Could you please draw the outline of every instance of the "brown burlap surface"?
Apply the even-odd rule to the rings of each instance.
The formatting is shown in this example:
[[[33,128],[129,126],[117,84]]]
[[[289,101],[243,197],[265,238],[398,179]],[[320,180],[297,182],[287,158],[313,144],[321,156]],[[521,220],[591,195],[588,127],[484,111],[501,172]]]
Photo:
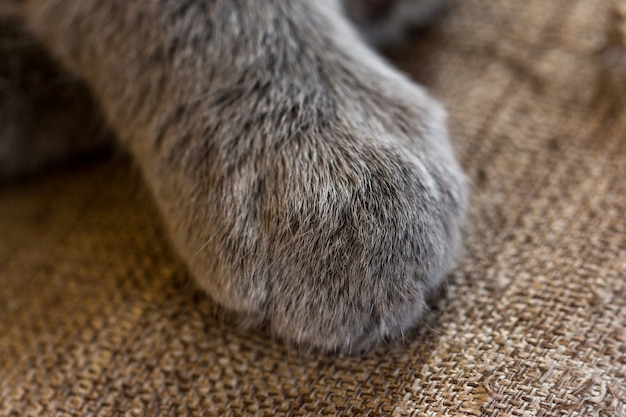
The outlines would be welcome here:
[[[292,352],[262,333],[237,330],[228,320],[217,318],[211,302],[189,285],[186,272],[169,247],[155,209],[141,183],[125,162],[109,162],[49,176],[0,190],[0,416],[241,415],[586,416],[626,416],[626,118],[624,110],[626,82],[624,3],[617,0],[462,0],[440,27],[394,58],[397,64],[440,96],[451,112],[450,126],[461,161],[473,183],[473,198],[465,234],[466,250],[447,297],[424,329],[401,346],[383,347],[362,357],[332,358]]]

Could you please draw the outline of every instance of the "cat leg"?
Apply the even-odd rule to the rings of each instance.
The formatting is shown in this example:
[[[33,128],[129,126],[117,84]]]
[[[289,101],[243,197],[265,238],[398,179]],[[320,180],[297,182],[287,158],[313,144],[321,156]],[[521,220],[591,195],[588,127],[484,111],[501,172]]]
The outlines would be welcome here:
[[[402,337],[425,314],[427,296],[442,283],[455,259],[466,202],[466,180],[455,160],[446,129],[444,111],[437,101],[383,61],[362,42],[335,1],[231,0],[200,1],[184,0],[28,0],[25,11],[29,26],[57,59],[90,87],[119,139],[135,158],[160,208],[174,244],[196,281],[218,302],[254,321],[267,323],[275,335],[297,345],[335,352],[355,352],[382,340]]]
[[[20,23],[13,19],[0,17],[0,182],[39,172],[50,166],[54,166],[87,154],[95,153],[110,145],[111,135],[104,124],[86,86],[60,69],[36,40],[22,28]],[[448,0],[343,0],[345,11],[369,43],[376,47],[384,48],[402,43],[408,30],[425,26],[445,8]]]

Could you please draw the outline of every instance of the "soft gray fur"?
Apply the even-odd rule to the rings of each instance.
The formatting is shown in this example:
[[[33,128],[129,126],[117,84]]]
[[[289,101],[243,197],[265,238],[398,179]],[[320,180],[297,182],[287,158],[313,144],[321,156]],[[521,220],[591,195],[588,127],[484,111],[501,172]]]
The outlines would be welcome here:
[[[137,162],[161,210],[174,244],[200,286],[222,305],[240,313],[251,322],[268,324],[273,334],[294,344],[335,352],[356,352],[377,342],[397,337],[416,324],[426,309],[427,296],[439,286],[455,259],[466,202],[466,183],[448,142],[444,110],[431,96],[390,67],[361,41],[335,0],[26,0],[11,9],[60,66],[87,85],[108,123]]]

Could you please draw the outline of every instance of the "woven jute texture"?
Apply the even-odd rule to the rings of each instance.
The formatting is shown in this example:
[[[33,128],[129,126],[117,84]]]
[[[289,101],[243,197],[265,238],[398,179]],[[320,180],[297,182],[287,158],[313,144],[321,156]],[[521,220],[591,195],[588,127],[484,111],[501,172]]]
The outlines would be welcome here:
[[[259,331],[242,331],[216,311],[210,300],[191,285],[184,267],[172,252],[151,199],[128,164],[119,160],[53,174],[0,190],[0,416],[227,416],[231,415],[560,416],[626,416],[626,70],[624,2],[608,0],[462,0],[438,27],[391,58],[399,67],[427,86],[444,101],[451,114],[450,127],[459,157],[473,184],[471,208],[465,234],[465,254],[449,285],[448,293],[424,328],[401,345],[382,347],[361,357],[337,358],[294,352]]]

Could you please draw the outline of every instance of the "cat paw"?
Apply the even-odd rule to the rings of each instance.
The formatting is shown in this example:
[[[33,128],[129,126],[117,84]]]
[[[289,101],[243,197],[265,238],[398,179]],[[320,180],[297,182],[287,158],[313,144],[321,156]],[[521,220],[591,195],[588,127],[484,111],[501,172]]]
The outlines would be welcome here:
[[[446,112],[432,96],[388,65],[359,40],[343,19],[326,8],[299,14],[308,18],[284,27],[295,32],[268,43],[269,49],[239,69],[231,67],[220,83],[214,82],[197,113],[181,113],[176,120],[202,120],[202,135],[166,139],[159,149],[170,149],[166,165],[155,166],[153,187],[172,190],[161,196],[167,219],[177,232],[178,245],[199,285],[221,305],[240,313],[248,322],[265,324],[275,336],[301,347],[354,354],[379,342],[401,338],[424,318],[430,296],[439,288],[456,260],[467,197],[466,180],[453,154],[446,127]],[[315,28],[302,29],[311,18],[327,22],[330,33],[311,34]],[[190,125],[169,129],[175,136]],[[276,72],[257,70],[265,63]]]
[[[309,64],[290,68],[289,89],[282,86],[285,79],[257,80],[265,89],[220,106],[221,120],[237,120],[223,129],[212,166],[222,170],[214,180],[214,193],[202,202],[210,208],[209,223],[221,226],[210,234],[207,250],[190,262],[198,281],[219,303],[243,314],[249,322],[266,324],[274,335],[298,346],[332,352],[356,353],[382,341],[400,339],[419,323],[428,309],[428,298],[442,285],[458,254],[467,193],[465,178],[455,159],[446,128],[446,114],[441,105],[425,91],[389,67],[355,40],[350,46],[336,45],[337,52],[316,48],[318,67],[312,75]],[[192,230],[202,230],[203,223],[192,224]],[[264,106],[271,110],[267,115],[256,110]],[[197,212],[185,215],[203,220]],[[332,63],[335,56],[341,56],[341,61]]]
[[[157,201],[175,246],[197,282],[217,303],[237,312],[249,322],[267,325],[274,335],[298,346],[332,352],[358,352],[379,342],[402,337],[424,317],[429,297],[441,286],[457,255],[468,190],[448,137],[445,110],[426,91],[389,66],[361,40],[334,2],[299,0],[185,1],[176,0],[153,2],[144,9],[124,0],[88,2],[75,0],[75,14],[63,2],[47,0],[41,10],[35,1],[33,25],[69,68],[85,78],[120,139],[134,157]],[[116,35],[104,44],[98,34],[105,31]],[[81,39],[76,45],[66,39]],[[125,18],[111,18],[116,12]]]

